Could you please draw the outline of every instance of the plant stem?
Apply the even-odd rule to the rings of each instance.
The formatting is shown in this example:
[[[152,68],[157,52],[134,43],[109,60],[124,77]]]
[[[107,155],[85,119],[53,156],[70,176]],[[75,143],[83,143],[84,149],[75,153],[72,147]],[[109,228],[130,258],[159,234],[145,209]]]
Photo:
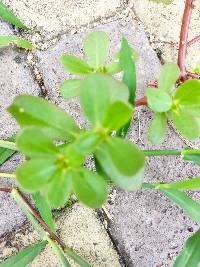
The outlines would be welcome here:
[[[135,101],[135,107],[142,106],[147,106],[147,98],[145,97],[142,98]]]
[[[0,177],[9,178],[16,178],[16,175],[11,173],[0,173]]]
[[[200,35],[197,36],[191,40],[187,43],[187,46],[190,46],[199,41],[200,41]]]
[[[17,151],[18,150],[15,143],[13,142],[2,140],[0,140],[0,147],[12,150]]]
[[[0,187],[0,192],[11,193],[12,189],[10,188],[8,188],[4,187],[6,188],[2,187],[4,188]]]
[[[181,155],[182,150],[144,150],[143,153],[147,156],[162,156],[177,155]]]
[[[178,57],[178,65],[181,71],[181,80],[184,81],[187,79],[186,62],[187,49],[188,39],[188,34],[189,28],[192,12],[194,0],[186,0],[184,13],[183,16],[181,29],[180,38],[179,48]]]
[[[192,78],[195,79],[200,79],[200,75],[199,75],[195,73],[189,72],[187,70],[187,76]]]

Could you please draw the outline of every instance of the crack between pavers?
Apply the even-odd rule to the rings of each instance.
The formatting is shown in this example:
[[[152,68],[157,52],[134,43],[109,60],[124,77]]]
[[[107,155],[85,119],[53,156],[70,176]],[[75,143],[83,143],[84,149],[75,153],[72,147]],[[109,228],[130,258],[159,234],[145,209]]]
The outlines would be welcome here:
[[[111,230],[111,221],[106,213],[103,209],[97,209],[96,211],[98,218],[103,225],[106,231],[115,250],[119,258],[119,262],[122,267],[128,267],[126,263],[126,257],[123,255],[122,255],[121,251],[118,246],[118,241],[116,241],[114,237],[113,238],[110,228]],[[125,254],[124,252],[123,254]],[[127,256],[128,258],[128,255]]]

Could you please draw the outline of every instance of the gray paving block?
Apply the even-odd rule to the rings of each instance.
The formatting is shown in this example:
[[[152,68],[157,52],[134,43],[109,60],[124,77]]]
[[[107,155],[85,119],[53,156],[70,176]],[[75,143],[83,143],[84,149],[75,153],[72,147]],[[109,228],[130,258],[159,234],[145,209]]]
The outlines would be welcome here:
[[[10,48],[4,48],[0,50],[0,88],[1,92],[0,105],[0,139],[4,139],[13,134],[17,132],[18,127],[15,121],[14,121],[6,110],[13,100],[15,96],[26,93],[36,95],[40,94],[40,89],[31,76],[31,72],[26,62],[26,53],[20,49]],[[0,193],[0,236],[4,235],[9,232],[23,224],[25,218],[20,211],[17,206],[8,194]],[[10,160],[0,167],[0,172],[14,172],[16,168],[23,159],[18,155],[16,155],[10,159]],[[6,23],[0,22],[0,35],[4,35],[13,34],[12,31]],[[0,186],[8,186],[12,183],[3,178],[0,178]]]

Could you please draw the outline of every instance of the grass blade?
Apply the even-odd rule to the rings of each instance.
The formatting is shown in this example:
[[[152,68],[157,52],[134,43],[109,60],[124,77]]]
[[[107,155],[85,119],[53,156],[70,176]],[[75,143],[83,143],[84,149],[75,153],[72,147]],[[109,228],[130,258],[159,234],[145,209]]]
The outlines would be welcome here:
[[[8,259],[4,262],[0,264],[0,267],[26,267],[29,263],[33,261],[33,260],[45,247],[47,243],[46,241],[42,241],[31,247],[28,247],[24,249],[15,255]]]
[[[4,148],[0,148],[0,166],[5,162],[15,153],[16,153],[16,151]],[[10,141],[15,142],[16,138],[15,134],[14,136],[8,138],[7,141]]]
[[[65,248],[65,253],[71,258],[78,264],[80,265],[78,266],[85,267],[91,267],[91,265],[90,265],[84,260],[79,256],[72,250],[67,248],[66,250]]]
[[[10,45],[12,43],[16,44],[18,46],[16,47],[27,49],[32,49],[33,47],[32,43],[25,39],[14,35],[3,35],[5,36],[0,36],[0,48],[2,47],[6,47]]]
[[[0,18],[2,18],[13,25],[14,25],[22,29],[28,30],[28,29],[15,15],[8,7],[1,2],[0,3]]]

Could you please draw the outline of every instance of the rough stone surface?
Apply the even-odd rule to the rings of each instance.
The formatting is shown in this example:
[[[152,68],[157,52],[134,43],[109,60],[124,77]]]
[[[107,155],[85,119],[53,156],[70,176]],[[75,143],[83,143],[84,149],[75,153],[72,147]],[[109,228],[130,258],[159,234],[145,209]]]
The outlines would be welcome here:
[[[68,246],[72,248],[81,256],[91,264],[91,266],[106,267],[114,266],[116,267],[120,267],[119,259],[117,253],[116,253],[103,225],[98,220],[94,211],[79,204],[74,204],[73,207],[67,209],[61,217],[57,221],[57,226],[61,231],[61,238],[66,244]],[[39,239],[35,231],[31,231],[30,228],[24,227],[23,231],[16,232],[15,235],[0,242],[0,262],[23,248],[37,242]],[[47,246],[45,250],[28,266],[30,267],[60,267],[59,263],[50,246]],[[71,261],[71,267],[78,267],[78,265]]]
[[[150,38],[151,44],[162,56],[166,61],[177,61],[177,56],[179,43],[179,39],[184,5],[185,1],[174,1],[169,5],[157,4],[151,1],[147,0],[139,1],[141,0],[130,0],[129,4],[133,11],[136,17],[145,27],[148,34]],[[195,36],[199,35],[199,31],[200,23],[199,19],[200,11],[200,2],[195,0],[195,7],[193,10],[190,28],[189,35],[189,40],[193,39]],[[188,61],[188,67],[195,67],[196,63],[200,61],[200,44],[199,42],[189,47],[188,52],[187,63]]]
[[[3,2],[10,6],[17,15],[21,19],[31,28],[36,27],[41,33],[45,34],[45,38],[62,33],[63,31],[67,31],[74,27],[77,29],[81,26],[91,23],[92,21],[99,20],[103,17],[109,17],[116,13],[124,3],[126,1],[114,0],[87,0],[83,1],[73,0],[51,0],[53,1],[45,0],[40,1],[38,0],[30,0],[26,1],[16,0],[4,0]]]
[[[16,95],[23,94],[27,93],[37,95],[39,94],[40,90],[36,83],[33,81],[30,70],[26,62],[26,54],[18,49],[5,48],[0,50],[0,64],[1,68],[0,75],[0,88],[1,92],[0,105],[0,139],[6,138],[16,132],[18,128],[17,125],[6,110],[9,105],[13,100]],[[20,226],[24,223],[25,219],[15,203],[8,194],[0,193],[0,236],[5,234]],[[22,160],[19,155],[15,155],[12,159],[2,166],[0,166],[0,172],[14,172],[17,166]],[[0,35],[4,35],[13,34],[11,29],[4,23],[0,21]],[[4,178],[0,178],[0,184],[8,186],[12,183]]]

